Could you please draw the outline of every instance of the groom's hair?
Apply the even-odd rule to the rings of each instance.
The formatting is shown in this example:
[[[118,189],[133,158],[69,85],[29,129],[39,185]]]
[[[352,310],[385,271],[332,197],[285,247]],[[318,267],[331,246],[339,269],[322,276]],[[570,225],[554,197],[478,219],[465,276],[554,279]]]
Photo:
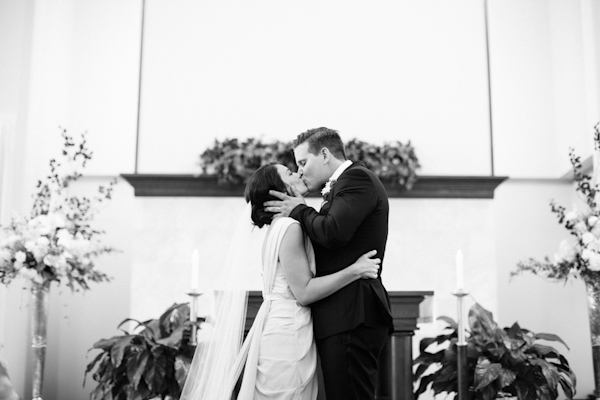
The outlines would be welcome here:
[[[346,160],[346,155],[343,143],[338,132],[335,130],[324,127],[311,129],[298,135],[293,144],[294,149],[305,142],[308,142],[308,149],[311,154],[317,155],[322,148],[327,148],[337,159]]]
[[[264,202],[271,200],[281,200],[269,194],[270,189],[286,193],[286,187],[278,172],[274,164],[262,165],[250,178],[246,186],[244,195],[246,202],[251,203],[251,218],[254,224],[260,228],[271,223],[274,213],[265,211]]]

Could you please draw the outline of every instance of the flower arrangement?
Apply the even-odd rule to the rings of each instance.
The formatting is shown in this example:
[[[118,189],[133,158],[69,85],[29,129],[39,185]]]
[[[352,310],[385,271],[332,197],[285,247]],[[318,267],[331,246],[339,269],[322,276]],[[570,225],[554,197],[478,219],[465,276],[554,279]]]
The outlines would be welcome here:
[[[221,142],[215,140],[213,147],[205,150],[200,157],[200,165],[204,174],[217,174],[219,184],[245,184],[250,177],[260,166],[271,163],[276,162],[282,163],[292,170],[296,169],[292,145],[293,144],[277,141],[266,143],[259,139],[250,138],[244,141],[240,141],[237,139],[226,139]]]
[[[559,223],[565,227],[571,235],[571,240],[564,240],[560,243],[558,252],[553,259],[546,257],[541,261],[532,258],[517,264],[517,269],[511,273],[511,278],[523,272],[528,272],[541,275],[556,281],[566,281],[570,278],[582,278],[588,285],[592,285],[597,293],[600,292],[600,190],[597,179],[598,171],[594,171],[593,177],[582,173],[581,157],[575,155],[574,149],[571,148],[569,153],[570,161],[573,167],[576,190],[585,203],[585,209],[580,211],[576,209],[567,212],[566,208],[551,201],[551,211],[556,214]],[[596,125],[594,134],[595,152],[600,151],[600,134],[599,125]],[[597,162],[593,168],[598,169]]]
[[[466,341],[466,356],[467,384],[474,398],[478,400],[492,400],[505,397],[511,397],[520,400],[555,400],[558,396],[558,387],[562,389],[567,398],[572,399],[576,391],[576,377],[566,358],[553,347],[539,342],[548,341],[559,342],[569,349],[562,339],[556,335],[544,333],[534,333],[514,323],[510,328],[500,328],[494,320],[492,313],[476,303],[469,310],[469,321],[470,331]],[[420,343],[420,354],[414,361],[415,368],[414,381],[419,383],[415,395],[416,399],[430,387],[436,396],[441,393],[458,393],[458,377],[457,354],[458,327],[455,321],[447,317],[439,317],[448,324],[445,332],[436,337],[423,338]]]
[[[406,145],[398,141],[391,143],[386,143],[382,146],[373,145],[356,139],[351,139],[346,145],[346,154],[349,159],[354,160],[360,160],[382,180],[387,180],[404,186],[410,190],[417,179],[416,171],[420,168],[420,164],[416,155],[414,148],[409,141]]]
[[[282,163],[295,172],[296,168],[292,143],[276,141],[266,143],[259,139],[250,138],[244,141],[236,139],[226,139],[222,142],[215,140],[214,145],[203,152],[200,156],[200,164],[203,174],[216,174],[220,184],[245,184],[251,175],[262,165],[274,162]],[[404,185],[407,189],[411,188],[417,178],[416,172],[420,166],[413,147],[409,142],[405,145],[398,141],[394,143],[387,143],[382,146],[373,145],[356,139],[353,139],[346,143],[345,149],[348,159],[362,161],[381,179]]]
[[[79,172],[94,155],[88,148],[84,132],[77,141],[62,128],[61,135],[64,141],[61,160],[51,159],[49,163],[50,173],[43,180],[39,180],[34,194],[32,211],[30,217],[13,217],[10,223],[5,226],[0,226],[0,282],[7,285],[15,278],[22,277],[30,280],[37,284],[48,284],[53,281],[66,284],[73,292],[80,288],[88,289],[88,281],[108,281],[109,277],[95,268],[93,259],[102,254],[116,251],[110,247],[103,246],[97,238],[105,232],[94,229],[91,225],[99,204],[110,199],[116,179],[111,181],[107,186],[99,186],[97,194],[93,197],[80,197],[69,194],[69,186],[83,175]]]

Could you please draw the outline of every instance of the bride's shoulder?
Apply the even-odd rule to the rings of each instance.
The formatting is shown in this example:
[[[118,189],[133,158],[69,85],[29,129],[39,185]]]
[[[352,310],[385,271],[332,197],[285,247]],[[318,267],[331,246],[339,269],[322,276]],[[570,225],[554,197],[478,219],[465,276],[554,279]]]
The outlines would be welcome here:
[[[292,225],[296,225],[300,226],[300,223],[296,220],[290,217],[278,217],[273,221],[273,225],[281,224],[282,225],[288,226]]]

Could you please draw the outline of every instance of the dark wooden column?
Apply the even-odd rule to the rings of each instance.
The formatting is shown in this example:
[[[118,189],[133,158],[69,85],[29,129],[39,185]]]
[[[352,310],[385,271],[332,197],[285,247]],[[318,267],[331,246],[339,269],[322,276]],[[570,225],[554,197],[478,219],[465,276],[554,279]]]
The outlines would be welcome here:
[[[376,397],[379,400],[413,400],[413,381],[412,364],[413,360],[412,349],[412,338],[417,327],[417,320],[419,316],[419,306],[426,296],[433,296],[433,291],[420,291],[416,292],[400,291],[389,292],[392,314],[394,322],[394,331],[387,344],[379,361],[378,382]]]
[[[380,359],[380,364],[378,376],[377,400],[413,400],[412,347],[412,338],[417,327],[417,320],[419,316],[419,305],[426,296],[433,296],[433,291],[410,292],[406,291],[389,292],[395,331],[389,340]],[[250,328],[262,301],[262,292],[254,291],[249,293],[246,321],[246,332]],[[318,400],[326,400],[324,392],[320,389]]]

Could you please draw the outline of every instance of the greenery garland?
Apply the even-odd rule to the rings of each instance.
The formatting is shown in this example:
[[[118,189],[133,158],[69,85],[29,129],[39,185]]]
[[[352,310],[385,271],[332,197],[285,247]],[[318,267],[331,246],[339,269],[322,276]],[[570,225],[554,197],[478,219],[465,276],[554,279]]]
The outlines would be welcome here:
[[[250,138],[243,141],[236,138],[221,141],[217,140],[199,156],[203,175],[217,175],[219,184],[245,184],[251,175],[262,165],[277,162],[285,165],[293,171],[296,170],[292,143],[278,141],[264,142],[260,139]],[[421,167],[410,140],[406,145],[398,141],[379,146],[355,139],[346,142],[346,154],[349,160],[362,161],[383,181],[402,185],[410,190],[417,179],[416,171]]]

